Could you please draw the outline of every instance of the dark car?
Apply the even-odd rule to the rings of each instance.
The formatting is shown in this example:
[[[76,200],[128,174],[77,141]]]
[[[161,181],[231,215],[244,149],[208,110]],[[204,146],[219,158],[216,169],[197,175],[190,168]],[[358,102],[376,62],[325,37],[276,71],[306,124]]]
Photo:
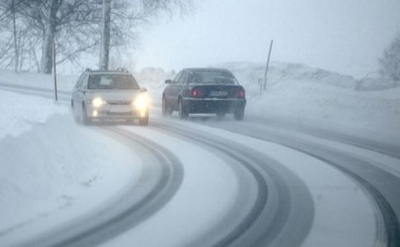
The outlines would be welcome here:
[[[149,99],[145,88],[140,88],[135,79],[129,71],[125,69],[120,69],[113,71],[95,70],[87,69],[79,78],[73,90],[71,104],[75,120],[79,120],[84,124],[88,124],[95,120],[97,121],[106,120],[118,120],[127,121],[131,124],[137,118],[140,125],[147,125],[149,121]]]
[[[164,89],[162,97],[162,111],[164,116],[171,115],[174,111],[178,111],[180,118],[185,118],[190,114],[216,113],[220,118],[231,112],[236,120],[242,120],[244,116],[246,101],[244,88],[240,85],[234,76],[229,70],[213,68],[188,68],[181,71],[177,74],[173,80],[166,80],[165,83],[169,85]]]

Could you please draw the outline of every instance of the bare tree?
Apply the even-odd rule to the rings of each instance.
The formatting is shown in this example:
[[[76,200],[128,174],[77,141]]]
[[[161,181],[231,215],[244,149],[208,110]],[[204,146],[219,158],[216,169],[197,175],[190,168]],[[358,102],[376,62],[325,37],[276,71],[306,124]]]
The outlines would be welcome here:
[[[14,63],[14,72],[18,72],[19,67],[20,63],[21,38],[19,35],[19,28],[17,25],[17,16],[18,10],[23,0],[5,0],[2,2],[0,2],[0,10],[2,10],[2,14],[1,14],[0,18],[8,29],[9,32],[7,36],[7,30],[3,30],[6,32],[2,32],[5,37],[12,37],[12,49],[14,53],[14,55],[9,64]],[[1,52],[3,54],[2,58],[8,50],[12,50],[10,48],[11,42],[6,42],[6,44],[2,47],[6,48]],[[10,25],[10,21],[11,23],[11,28]],[[9,38],[8,41],[11,41]]]
[[[397,82],[400,81],[400,33],[398,33],[395,38],[389,46],[389,47],[385,49],[383,53],[383,58],[379,59],[380,71],[381,75],[382,75],[391,79]]]
[[[99,63],[100,69],[104,69],[104,70],[108,69],[109,60],[110,40],[110,32],[111,12],[111,0],[103,0],[102,25],[102,35],[101,42],[100,59]]]
[[[28,70],[35,68],[43,73],[51,73],[52,69],[51,57],[52,53],[52,41],[57,40],[57,63],[69,62],[74,65],[79,64],[79,58],[82,53],[98,54],[102,38],[102,21],[103,0],[1,0],[0,5],[0,29],[5,31],[0,38],[0,66],[8,68],[13,64],[15,68],[24,66]],[[112,46],[122,50],[128,45],[137,43],[137,33],[138,27],[151,22],[162,14],[172,15],[176,10],[187,11],[195,0],[137,0],[133,1],[127,0],[107,0],[110,4],[109,40],[103,48],[104,52],[109,53]],[[15,52],[10,53],[11,49]]]
[[[108,65],[110,49],[112,47],[116,47],[123,46],[127,44],[131,44],[135,42],[137,37],[134,36],[135,32],[135,28],[144,24],[149,24],[154,19],[163,14],[171,15],[178,10],[182,13],[184,13],[191,9],[193,5],[193,0],[138,0],[133,2],[126,0],[114,0],[112,6],[108,5],[110,0],[103,0],[104,9],[103,10],[103,33],[99,67],[102,69],[108,69]]]
[[[36,35],[42,37],[42,42],[41,53],[42,53],[40,65],[42,73],[51,73],[52,67],[52,44],[55,39],[58,39],[59,56],[61,61],[73,59],[76,55],[93,47],[98,44],[95,35],[91,35],[98,30],[97,26],[101,16],[100,11],[101,4],[95,1],[73,0],[33,0],[25,2],[21,11],[24,16],[32,25],[36,32]]]

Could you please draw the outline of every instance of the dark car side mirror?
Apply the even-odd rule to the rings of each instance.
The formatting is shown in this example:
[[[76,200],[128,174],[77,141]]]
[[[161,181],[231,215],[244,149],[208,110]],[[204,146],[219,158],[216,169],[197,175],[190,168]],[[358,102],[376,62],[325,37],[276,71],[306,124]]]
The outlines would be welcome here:
[[[166,80],[165,79],[165,84],[171,84],[172,82],[172,80],[170,79]]]

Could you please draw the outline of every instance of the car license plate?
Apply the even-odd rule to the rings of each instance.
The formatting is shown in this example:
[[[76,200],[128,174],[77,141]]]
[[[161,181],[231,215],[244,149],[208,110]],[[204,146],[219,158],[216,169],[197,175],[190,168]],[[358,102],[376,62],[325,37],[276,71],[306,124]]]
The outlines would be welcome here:
[[[110,112],[115,113],[127,113],[131,111],[130,107],[128,106],[111,106],[110,108]]]
[[[228,92],[226,91],[211,91],[210,94],[210,96],[215,97],[220,97],[227,96],[228,94]]]

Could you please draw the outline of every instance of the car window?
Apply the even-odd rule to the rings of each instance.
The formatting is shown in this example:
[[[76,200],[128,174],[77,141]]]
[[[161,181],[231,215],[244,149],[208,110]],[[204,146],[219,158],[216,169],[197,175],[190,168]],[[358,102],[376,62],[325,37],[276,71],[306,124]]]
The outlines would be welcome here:
[[[187,75],[186,71],[182,71],[182,73],[177,83],[180,84],[184,84],[186,80],[186,75]]]
[[[182,72],[179,72],[174,78],[172,81],[172,85],[173,84],[179,83],[178,82],[182,74]]]
[[[77,87],[80,89],[81,89],[88,88],[86,87],[88,78],[88,74],[85,74],[81,77],[83,77],[80,81]]]
[[[198,71],[192,71],[189,75],[189,83],[194,84],[238,84],[238,83],[235,77],[230,73],[226,71],[210,70],[200,70]]]
[[[92,74],[89,78],[88,85],[88,89],[105,90],[107,89],[112,90],[134,90],[139,89],[139,87],[136,81],[133,77],[132,75],[114,74]]]
[[[79,88],[82,82],[82,80],[85,74],[83,72],[79,77],[77,81],[76,82],[75,87],[78,88]]]

